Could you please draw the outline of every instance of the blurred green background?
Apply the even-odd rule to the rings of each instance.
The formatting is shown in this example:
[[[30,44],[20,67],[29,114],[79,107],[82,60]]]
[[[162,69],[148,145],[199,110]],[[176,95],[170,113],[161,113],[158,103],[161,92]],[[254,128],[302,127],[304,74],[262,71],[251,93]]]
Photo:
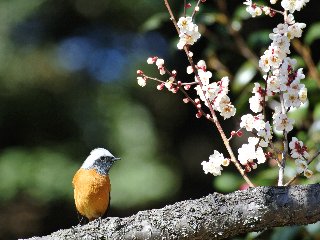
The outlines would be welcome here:
[[[238,189],[244,182],[232,165],[224,170],[222,176],[216,178],[204,174],[200,164],[216,149],[226,154],[215,127],[203,119],[197,120],[192,106],[183,104],[181,95],[157,91],[155,85],[149,84],[143,89],[136,84],[136,70],[141,69],[149,75],[158,76],[155,66],[146,65],[146,58],[154,55],[164,58],[169,68],[177,70],[179,79],[190,81],[185,71],[187,63],[183,53],[176,48],[177,36],[162,1],[155,0],[119,1],[101,0],[0,0],[0,200],[0,239],[15,239],[47,234],[62,228],[68,228],[78,223],[73,201],[72,176],[94,147],[104,147],[123,160],[116,163],[110,174],[112,186],[111,205],[108,216],[128,216],[140,210],[158,208],[180,200],[199,198],[213,191],[228,192]],[[272,19],[265,17],[250,19],[239,0],[212,0],[205,3],[196,19],[203,37],[192,49],[196,60],[205,59],[210,70],[214,72],[214,80],[229,74],[231,81],[231,97],[237,108],[237,117],[223,122],[227,134],[238,127],[240,116],[248,111],[247,101],[251,93],[253,81],[262,80],[254,62],[269,44],[268,34],[282,18],[277,16]],[[309,89],[309,103],[300,110],[292,113],[298,127],[292,132],[313,149],[319,149],[320,117],[319,73],[320,65],[320,1],[311,1],[302,11],[296,14],[296,21],[308,23],[301,41],[295,43],[291,53],[298,58],[299,66],[304,67],[307,78],[304,82]],[[306,227],[282,228],[260,234],[258,239],[320,239],[318,224]],[[258,185],[270,185],[276,183],[277,169],[271,162],[249,174]],[[183,12],[183,1],[171,1],[175,15],[180,17]],[[294,174],[293,164],[289,162],[286,173],[287,179]],[[243,138],[233,142],[234,148],[247,139]],[[250,234],[242,238],[253,239],[256,235]],[[319,182],[319,177],[315,176],[310,182]],[[311,169],[320,168],[315,161]]]

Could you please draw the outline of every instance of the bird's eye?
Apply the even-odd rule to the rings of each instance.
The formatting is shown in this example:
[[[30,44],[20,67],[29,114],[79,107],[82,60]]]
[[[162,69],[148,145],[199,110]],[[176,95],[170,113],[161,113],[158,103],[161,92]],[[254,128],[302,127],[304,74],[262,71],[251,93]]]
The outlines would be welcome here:
[[[100,159],[102,160],[106,160],[106,156],[101,156]]]

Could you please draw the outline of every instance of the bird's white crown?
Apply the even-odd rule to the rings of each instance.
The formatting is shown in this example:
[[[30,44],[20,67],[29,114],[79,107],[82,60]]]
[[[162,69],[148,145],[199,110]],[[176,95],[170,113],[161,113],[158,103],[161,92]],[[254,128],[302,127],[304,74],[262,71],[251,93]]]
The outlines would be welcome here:
[[[94,165],[95,161],[99,159],[103,156],[107,157],[111,157],[114,158],[114,156],[107,150],[103,148],[96,148],[90,152],[90,154],[86,159],[81,167],[82,168],[88,169],[92,167]]]

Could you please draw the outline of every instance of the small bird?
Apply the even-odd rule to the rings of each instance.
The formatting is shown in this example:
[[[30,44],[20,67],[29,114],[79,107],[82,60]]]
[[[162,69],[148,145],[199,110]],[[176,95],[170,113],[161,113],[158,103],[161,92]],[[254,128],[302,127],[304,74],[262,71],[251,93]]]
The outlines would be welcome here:
[[[108,173],[114,162],[120,159],[115,157],[107,150],[103,148],[97,148],[92,150],[90,154],[84,162],[80,169],[76,173],[73,178],[72,182],[74,189],[74,197],[76,208],[79,213],[90,221],[94,220],[103,216],[109,207],[110,203],[110,196],[111,186],[109,177]]]

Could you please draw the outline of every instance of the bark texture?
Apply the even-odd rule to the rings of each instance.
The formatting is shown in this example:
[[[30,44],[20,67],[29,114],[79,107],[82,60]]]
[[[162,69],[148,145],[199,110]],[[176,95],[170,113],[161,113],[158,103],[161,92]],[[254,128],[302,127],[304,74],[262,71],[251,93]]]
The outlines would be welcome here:
[[[253,188],[243,191],[237,191],[226,195],[214,193],[200,199],[183,201],[157,209],[142,211],[129,217],[121,218],[114,217],[103,219],[100,225],[97,220],[83,226],[78,226],[70,229],[60,230],[44,237],[35,237],[30,239],[36,240],[81,239],[144,239],[222,239],[253,231],[260,231],[274,227],[294,225],[303,225],[313,223],[320,220],[320,184],[314,184],[312,185],[301,185],[285,187],[259,187]]]

